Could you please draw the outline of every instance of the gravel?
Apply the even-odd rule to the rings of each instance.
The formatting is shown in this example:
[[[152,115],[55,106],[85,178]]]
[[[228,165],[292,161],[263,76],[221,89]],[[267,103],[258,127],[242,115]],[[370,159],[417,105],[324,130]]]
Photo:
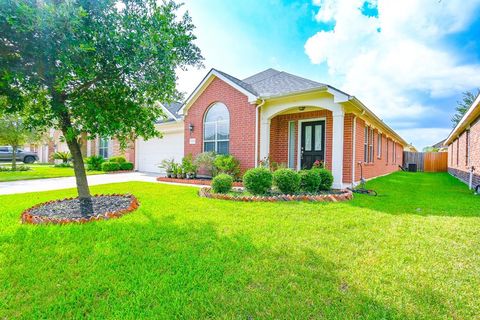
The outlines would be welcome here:
[[[64,200],[47,204],[31,209],[29,213],[36,216],[52,218],[67,218],[72,219],[85,217],[80,213],[80,203],[78,199],[73,199],[71,200]],[[113,195],[109,196],[100,196],[92,197],[94,213],[86,217],[102,215],[109,212],[117,212],[129,208],[133,197],[128,195]]]

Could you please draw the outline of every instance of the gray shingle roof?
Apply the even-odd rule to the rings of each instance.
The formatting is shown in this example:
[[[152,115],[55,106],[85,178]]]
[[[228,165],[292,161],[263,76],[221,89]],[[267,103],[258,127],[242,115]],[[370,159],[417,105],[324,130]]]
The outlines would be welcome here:
[[[161,118],[156,121],[157,124],[171,122],[176,121],[177,118],[178,119],[182,119],[183,117],[184,116],[178,113],[180,110],[183,104],[180,102],[172,102],[170,103],[162,103],[162,104],[176,119],[175,119],[170,116],[169,114],[165,114],[166,118]]]
[[[245,82],[234,77],[228,74],[216,69],[213,69],[225,77],[239,86],[255,95],[257,95],[257,94],[254,89],[250,85]]]

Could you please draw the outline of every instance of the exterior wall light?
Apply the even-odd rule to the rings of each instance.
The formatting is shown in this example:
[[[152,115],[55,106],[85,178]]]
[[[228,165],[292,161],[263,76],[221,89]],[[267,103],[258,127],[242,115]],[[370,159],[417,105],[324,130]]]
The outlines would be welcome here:
[[[194,131],[194,126],[191,122],[189,125],[189,131],[192,132]]]

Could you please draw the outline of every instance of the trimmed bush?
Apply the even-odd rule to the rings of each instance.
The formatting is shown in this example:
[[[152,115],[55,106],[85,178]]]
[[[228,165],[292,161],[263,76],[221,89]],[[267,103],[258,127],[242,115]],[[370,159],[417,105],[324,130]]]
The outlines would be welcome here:
[[[327,191],[331,189],[333,182],[333,176],[331,172],[329,170],[325,169],[312,169],[315,170],[320,177],[321,181],[320,183],[319,190],[323,191]]]
[[[123,163],[119,163],[119,166],[120,170],[133,170],[134,166],[134,164],[130,162],[125,162]]]
[[[321,182],[321,178],[317,170],[313,169],[314,170],[302,170],[299,172],[300,178],[300,189],[305,192],[310,193],[316,193],[319,189]]]
[[[220,174],[213,178],[211,186],[212,186],[212,190],[216,193],[220,193],[224,194],[229,192],[232,189],[233,179],[230,175],[226,174]]]
[[[105,161],[105,159],[101,156],[94,156],[96,155],[85,158],[85,161],[87,165],[87,170],[94,170],[99,171],[102,169],[101,166]]]
[[[120,168],[120,164],[116,162],[111,162],[107,161],[109,162],[103,162],[101,165],[101,167],[102,171],[109,172],[114,171],[118,171]]]
[[[271,172],[267,168],[257,168],[251,169],[246,172],[243,177],[243,184],[247,191],[255,195],[263,195],[267,193],[271,189],[273,177]]]
[[[273,174],[273,183],[283,194],[287,194],[291,195],[297,193],[300,187],[300,175],[295,171],[291,169],[277,169]]]
[[[113,162],[121,164],[122,163],[126,163],[126,158],[122,156],[114,156],[116,157],[111,157],[107,160],[110,162]]]
[[[238,178],[240,173],[240,166],[239,162],[236,158],[231,155],[218,155],[215,159],[214,164],[216,168],[219,173],[224,173],[230,175],[235,178]]]

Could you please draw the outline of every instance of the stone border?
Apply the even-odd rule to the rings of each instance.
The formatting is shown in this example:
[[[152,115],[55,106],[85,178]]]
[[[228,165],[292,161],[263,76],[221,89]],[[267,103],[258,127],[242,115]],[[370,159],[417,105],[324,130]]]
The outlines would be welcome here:
[[[207,198],[227,200],[235,201],[248,202],[274,202],[295,201],[318,202],[336,202],[347,201],[353,199],[353,195],[351,191],[347,190],[341,190],[341,193],[335,194],[303,195],[287,195],[265,196],[236,196],[225,194],[212,193],[210,187],[205,187],[199,190],[199,196]]]
[[[161,177],[157,177],[157,181],[183,184],[200,185],[211,185],[212,180],[210,179],[181,179],[175,178]],[[242,182],[233,182],[233,187],[243,187],[243,186]]]
[[[79,197],[75,197],[66,198],[59,200],[54,200],[38,204],[24,211],[21,216],[21,222],[24,224],[56,224],[79,223],[85,223],[95,221],[106,220],[114,218],[119,218],[124,215],[137,209],[140,205],[136,197],[131,194],[96,194],[92,197],[107,196],[126,196],[131,197],[131,201],[129,207],[125,209],[115,212],[108,212],[86,218],[52,218],[35,215],[31,214],[29,210],[45,205],[58,202],[77,199]]]

